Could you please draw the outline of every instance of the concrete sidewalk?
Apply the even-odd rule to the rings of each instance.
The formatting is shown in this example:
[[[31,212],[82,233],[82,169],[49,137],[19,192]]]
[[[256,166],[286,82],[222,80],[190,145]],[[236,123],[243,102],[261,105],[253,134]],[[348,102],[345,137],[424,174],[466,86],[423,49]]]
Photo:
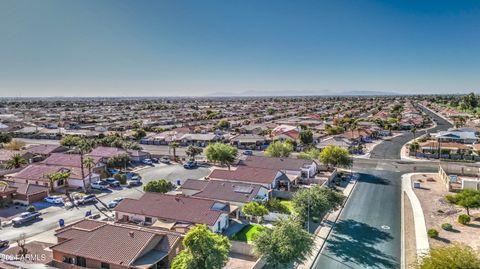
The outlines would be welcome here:
[[[416,240],[416,246],[417,256],[421,256],[428,252],[430,248],[428,239],[425,219],[422,208],[420,202],[418,198],[414,193],[411,180],[411,176],[417,173],[409,173],[402,175],[402,195],[407,195],[411,203],[413,211],[414,223]],[[402,226],[402,234],[404,228]]]
[[[335,211],[328,214],[322,221],[320,225],[317,229],[314,234],[314,246],[312,250],[312,254],[308,256],[304,263],[297,266],[296,269],[310,269],[314,265],[316,258],[320,255],[324,245],[329,235],[340,215],[343,209],[355,187],[357,182],[357,178],[352,178],[349,183],[343,191],[343,193],[347,198],[344,205],[339,209]]]

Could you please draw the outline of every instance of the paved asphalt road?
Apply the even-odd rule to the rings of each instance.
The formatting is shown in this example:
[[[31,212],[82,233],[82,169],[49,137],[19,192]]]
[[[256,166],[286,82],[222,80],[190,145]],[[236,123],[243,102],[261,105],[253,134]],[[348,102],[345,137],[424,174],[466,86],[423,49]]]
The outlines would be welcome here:
[[[407,130],[402,136],[395,137],[390,140],[386,140],[374,148],[370,155],[370,159],[400,159],[400,151],[403,145],[413,139],[413,134]],[[428,110],[424,109],[425,112],[429,115],[436,121],[437,125],[433,128],[427,131],[430,133],[439,132],[437,131],[446,130],[452,127],[450,123],[433,113]],[[426,133],[427,132],[424,130],[416,132],[416,138]]]
[[[353,169],[359,172],[360,176],[354,191],[344,208],[337,223],[331,233],[322,252],[317,258],[313,268],[319,269],[376,268],[400,268],[401,244],[401,175],[410,172],[438,172],[438,162],[417,162],[400,160],[400,151],[403,145],[414,138],[409,131],[402,135],[380,144],[371,152],[370,159],[355,159]],[[436,120],[437,126],[428,132],[435,132],[448,129],[452,125],[434,114],[427,111]],[[417,137],[425,133],[424,131],[418,131]],[[470,167],[476,164],[469,164]]]

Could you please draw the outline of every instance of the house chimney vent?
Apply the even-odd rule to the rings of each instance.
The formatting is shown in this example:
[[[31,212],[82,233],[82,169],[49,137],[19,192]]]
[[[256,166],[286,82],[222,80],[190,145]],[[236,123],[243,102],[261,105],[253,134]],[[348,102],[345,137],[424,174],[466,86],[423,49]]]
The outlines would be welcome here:
[[[134,238],[134,232],[132,231],[130,231],[129,234],[131,238]]]

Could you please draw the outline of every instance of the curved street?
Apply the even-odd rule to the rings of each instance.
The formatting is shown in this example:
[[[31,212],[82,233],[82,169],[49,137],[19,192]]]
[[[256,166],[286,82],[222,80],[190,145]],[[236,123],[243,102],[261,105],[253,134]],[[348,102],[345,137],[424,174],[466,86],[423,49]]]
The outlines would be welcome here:
[[[355,159],[353,169],[359,172],[360,176],[354,191],[347,202],[322,251],[315,261],[313,268],[331,269],[362,268],[400,268],[401,254],[401,174],[417,171],[422,172],[438,172],[439,161],[433,161],[417,162],[400,160],[400,151],[403,145],[414,138],[410,131],[403,134],[383,142],[373,149],[369,159]],[[427,132],[434,132],[448,129],[453,125],[430,111],[425,110],[438,124]],[[417,138],[427,131],[423,130],[416,133]],[[473,166],[476,164],[467,164]]]

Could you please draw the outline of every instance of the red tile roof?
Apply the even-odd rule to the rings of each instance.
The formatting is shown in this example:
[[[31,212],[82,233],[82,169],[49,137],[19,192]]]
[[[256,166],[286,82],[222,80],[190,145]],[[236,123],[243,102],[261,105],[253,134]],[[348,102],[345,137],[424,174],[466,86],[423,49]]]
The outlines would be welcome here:
[[[164,251],[165,253],[169,253],[171,246],[181,237],[177,234],[160,230],[147,229],[129,225],[110,224],[108,223],[89,220],[83,220],[74,224],[58,230],[56,236],[65,240],[51,247],[53,251],[84,257],[88,259],[93,259],[111,264],[126,266],[130,266],[138,259],[152,250]]]
[[[190,197],[169,195],[158,193],[153,193],[147,192],[139,200],[131,199],[124,199],[115,209],[115,211],[159,218],[182,222],[188,222],[198,224],[214,225],[223,212],[218,210],[212,209],[215,201]]]

